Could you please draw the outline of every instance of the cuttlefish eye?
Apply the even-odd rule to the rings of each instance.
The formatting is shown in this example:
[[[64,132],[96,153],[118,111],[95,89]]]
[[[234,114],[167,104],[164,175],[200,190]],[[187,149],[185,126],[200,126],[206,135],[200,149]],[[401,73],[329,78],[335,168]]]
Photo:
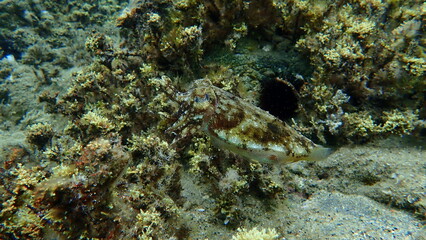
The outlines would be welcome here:
[[[206,102],[204,101],[209,101],[209,95],[207,94],[205,94],[204,97],[201,98],[197,96],[195,96],[194,101],[197,103]]]

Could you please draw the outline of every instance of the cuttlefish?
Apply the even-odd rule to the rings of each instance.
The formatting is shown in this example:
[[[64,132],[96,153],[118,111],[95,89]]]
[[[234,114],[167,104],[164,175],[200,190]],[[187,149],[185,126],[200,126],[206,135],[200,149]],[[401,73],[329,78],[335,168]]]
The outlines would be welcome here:
[[[263,163],[289,163],[304,160],[319,160],[324,159],[332,153],[331,149],[318,145],[298,132],[286,123],[277,118],[266,111],[249,103],[238,97],[224,90],[212,85],[209,81],[203,80],[197,80],[194,87],[186,93],[179,112],[180,117],[169,130],[174,131],[181,130],[181,135],[185,135],[193,133],[199,129],[205,132],[211,139],[213,144],[219,148],[226,149],[240,156]]]

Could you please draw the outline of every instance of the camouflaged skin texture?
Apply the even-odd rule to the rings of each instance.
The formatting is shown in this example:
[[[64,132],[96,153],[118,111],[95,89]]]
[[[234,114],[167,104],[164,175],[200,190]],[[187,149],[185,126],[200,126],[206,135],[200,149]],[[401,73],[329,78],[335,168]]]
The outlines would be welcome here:
[[[255,106],[232,94],[212,85],[208,80],[202,79],[196,81],[193,89],[186,94],[180,111],[181,117],[172,127],[178,131],[179,127],[184,134],[191,134],[197,129],[201,129],[209,135],[216,146],[223,148],[242,156],[251,159],[264,163],[286,163],[295,162],[301,160],[319,160],[327,157],[330,153],[330,149],[318,145],[302,135],[285,123],[267,112]]]

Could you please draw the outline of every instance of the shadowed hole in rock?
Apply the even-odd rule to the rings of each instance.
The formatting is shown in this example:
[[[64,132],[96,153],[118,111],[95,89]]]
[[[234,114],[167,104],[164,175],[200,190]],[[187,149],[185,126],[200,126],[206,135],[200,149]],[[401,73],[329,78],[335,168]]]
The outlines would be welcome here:
[[[267,111],[271,114],[284,121],[296,116],[297,112],[299,108],[299,96],[296,89],[289,81],[279,78],[270,78],[262,80],[262,87],[260,99],[260,107]]]

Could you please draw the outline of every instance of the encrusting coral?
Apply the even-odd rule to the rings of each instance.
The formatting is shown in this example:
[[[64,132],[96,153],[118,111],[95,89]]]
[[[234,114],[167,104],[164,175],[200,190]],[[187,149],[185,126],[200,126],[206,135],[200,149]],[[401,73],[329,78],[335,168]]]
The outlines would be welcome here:
[[[378,118],[383,108],[389,111],[412,111],[420,108],[423,116],[424,93],[420,89],[426,88],[424,79],[426,67],[423,54],[425,47],[421,40],[425,35],[421,32],[419,22],[424,14],[413,14],[412,7],[425,8],[425,3],[391,1],[353,1],[345,3],[332,4],[322,10],[314,8],[306,11],[311,14],[303,13],[309,19],[315,19],[305,24],[306,33],[297,42],[297,47],[303,51],[307,51],[311,57],[311,62],[316,68],[312,80],[313,86],[324,84],[333,91],[341,90],[350,98],[344,109],[345,115],[341,114],[337,119],[342,127],[338,129],[325,125],[318,120],[314,120],[315,124],[325,126],[322,131],[329,132],[334,135],[338,132],[350,138],[355,135],[351,128],[349,116],[357,116],[352,107],[356,107],[356,111],[363,114],[377,125],[383,120]],[[325,114],[315,111],[312,105],[305,105],[305,109],[309,109],[307,120],[314,119],[324,119]],[[400,134],[410,132],[414,129],[410,127],[398,133],[388,128],[382,127],[375,130],[379,134]],[[414,118],[409,118],[407,123],[401,123],[400,129],[411,124]],[[411,115],[416,119],[422,119],[417,115]],[[333,103],[324,103],[325,108]],[[384,24],[382,19],[387,19]]]
[[[40,149],[43,149],[50,142],[54,135],[55,134],[51,125],[47,124],[39,123],[29,127],[27,131],[27,138],[28,142],[36,146]]]

